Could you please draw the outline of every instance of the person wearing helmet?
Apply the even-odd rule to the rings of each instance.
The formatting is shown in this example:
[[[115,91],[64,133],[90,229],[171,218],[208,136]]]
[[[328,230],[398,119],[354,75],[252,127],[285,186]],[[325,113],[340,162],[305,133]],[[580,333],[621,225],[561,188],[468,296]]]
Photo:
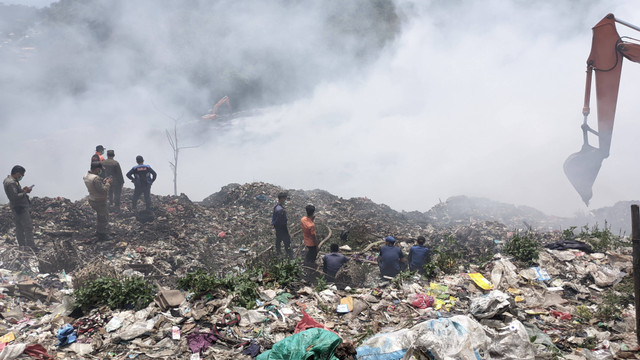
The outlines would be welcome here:
[[[157,176],[156,172],[148,165],[144,164],[144,158],[139,154],[136,158],[137,165],[132,168],[125,176],[134,183],[134,192],[132,200],[132,210],[136,210],[138,200],[140,195],[144,194],[146,210],[151,210],[151,206],[150,189]]]
[[[381,276],[385,276],[394,277],[401,271],[401,263],[405,263],[405,257],[400,248],[395,246],[396,239],[391,236],[384,237],[385,245],[381,247],[379,256],[378,257],[378,262]]]

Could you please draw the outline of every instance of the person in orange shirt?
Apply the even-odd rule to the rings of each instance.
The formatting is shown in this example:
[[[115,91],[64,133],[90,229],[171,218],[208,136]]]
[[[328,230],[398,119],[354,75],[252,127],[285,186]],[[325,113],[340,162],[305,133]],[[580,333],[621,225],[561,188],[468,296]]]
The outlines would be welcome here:
[[[315,263],[318,251],[318,244],[316,234],[316,230],[314,221],[315,217],[315,207],[312,205],[308,205],[305,207],[307,215],[301,219],[301,224],[304,242],[304,243],[307,248],[307,252],[305,258],[305,264],[310,265],[316,264]]]
[[[96,153],[92,156],[91,160],[92,164],[94,162],[100,162],[104,161],[104,156],[103,156],[105,148],[101,145],[97,145],[96,148]]]

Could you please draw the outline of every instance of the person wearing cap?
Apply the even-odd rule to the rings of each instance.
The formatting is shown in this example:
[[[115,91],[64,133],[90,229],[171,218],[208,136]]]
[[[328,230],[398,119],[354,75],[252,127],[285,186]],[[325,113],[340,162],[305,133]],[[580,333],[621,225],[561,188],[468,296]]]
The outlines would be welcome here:
[[[114,150],[107,150],[107,159],[102,162],[103,170],[106,178],[112,178],[112,182],[109,189],[108,198],[109,204],[117,210],[119,210],[121,202],[121,195],[124,182],[123,174],[119,162],[114,159],[115,155]]]
[[[103,171],[103,167],[101,162],[92,162],[90,170],[83,178],[84,182],[89,192],[89,204],[96,212],[97,218],[96,234],[99,240],[105,241],[108,240],[108,230],[109,216],[107,200],[109,188],[113,178],[104,178],[99,176]]]
[[[286,212],[284,206],[288,197],[287,192],[280,192],[278,195],[278,203],[274,206],[271,223],[276,233],[275,247],[277,256],[281,257],[281,243],[283,243],[289,259],[293,259],[293,253],[290,247],[290,236],[288,231],[287,222],[288,222]]]
[[[424,272],[423,266],[430,261],[430,249],[424,246],[426,240],[424,236],[419,236],[417,239],[417,245],[412,246],[410,250],[408,255],[409,269],[411,271],[417,271],[421,274],[425,273]]]
[[[339,245],[334,243],[330,245],[330,249],[331,253],[327,254],[323,257],[323,272],[325,273],[327,282],[335,282],[335,277],[340,268],[347,262],[349,261],[349,258],[344,255],[339,253]]]
[[[307,205],[305,209],[307,214],[307,216],[302,217],[301,222],[304,243],[307,248],[307,252],[305,258],[305,263],[308,265],[312,265],[315,263],[318,251],[318,245],[316,233],[316,229],[314,221],[315,217],[315,207],[312,205]]]
[[[148,165],[144,164],[144,158],[139,154],[136,158],[137,165],[132,168],[125,176],[134,183],[134,192],[132,200],[132,210],[136,210],[138,200],[140,195],[144,194],[146,210],[151,210],[151,206],[150,189],[157,176],[156,172]]]
[[[91,163],[96,162],[100,162],[104,161],[104,155],[103,157],[104,151],[105,149],[103,145],[97,145],[96,147],[96,151],[94,155],[92,155],[91,159]]]
[[[378,262],[381,276],[385,276],[394,277],[401,271],[401,263],[405,263],[405,257],[400,248],[395,246],[396,239],[391,236],[384,237],[385,245],[381,247],[379,256],[378,257]]]
[[[36,246],[33,237],[33,226],[30,214],[30,201],[28,195],[32,190],[30,186],[21,187],[20,183],[26,172],[25,168],[19,165],[15,165],[12,169],[10,174],[3,182],[4,190],[10,203],[10,207],[14,216],[14,223],[16,227],[15,231],[18,245],[23,246],[30,247],[35,250]]]

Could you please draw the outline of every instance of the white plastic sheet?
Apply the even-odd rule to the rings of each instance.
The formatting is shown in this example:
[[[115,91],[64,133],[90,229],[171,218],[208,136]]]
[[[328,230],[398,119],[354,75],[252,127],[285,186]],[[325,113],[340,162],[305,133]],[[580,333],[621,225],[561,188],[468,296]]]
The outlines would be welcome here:
[[[443,318],[431,320],[420,323],[409,329],[404,329],[391,333],[379,334],[365,341],[357,350],[356,360],[390,360],[429,359],[431,355],[437,359],[448,360],[458,359],[469,360],[490,359],[488,349],[490,344],[490,340],[479,323],[468,316],[457,315],[451,318]]]
[[[485,295],[472,299],[470,305],[470,312],[474,317],[479,319],[490,318],[507,311],[510,305],[510,296],[498,290],[495,290]]]

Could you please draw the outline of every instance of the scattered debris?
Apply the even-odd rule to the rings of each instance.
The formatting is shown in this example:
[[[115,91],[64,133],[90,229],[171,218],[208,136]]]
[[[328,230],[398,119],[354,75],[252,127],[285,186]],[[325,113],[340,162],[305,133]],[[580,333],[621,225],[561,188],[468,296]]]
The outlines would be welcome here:
[[[306,203],[316,205],[318,236],[324,240],[318,251],[328,253],[330,244],[336,242],[351,260],[340,269],[333,284],[323,281],[321,259],[314,265],[275,261],[270,217],[275,195],[283,189],[265,183],[231,184],[197,204],[183,196],[154,196],[153,218],[142,223],[125,205],[111,216],[112,241],[101,243],[91,236],[95,216],[85,199],[75,202],[60,198],[33,198],[32,205],[36,239],[41,249],[39,254],[16,247],[12,227],[3,225],[0,235],[0,304],[0,342],[5,345],[0,356],[39,354],[44,358],[138,358],[264,359],[321,352],[329,359],[373,359],[390,352],[398,356],[468,356],[472,358],[552,358],[560,355],[571,359],[640,358],[635,335],[631,248],[628,239],[618,239],[606,230],[583,230],[582,238],[566,231],[544,231],[528,226],[513,227],[517,219],[533,213],[531,222],[546,223],[540,214],[501,205],[495,212],[487,202],[483,217],[464,222],[446,214],[447,206],[442,204],[426,213],[400,213],[364,198],[343,199],[322,191],[289,190],[288,214],[291,220],[303,216]],[[418,235],[424,235],[434,253],[431,270],[423,276],[405,271],[392,279],[380,278],[376,260],[383,236],[393,235],[406,254]],[[290,221],[294,254],[302,259],[304,248],[297,221]],[[87,294],[106,294],[107,288],[127,283],[118,299],[105,295],[101,301],[90,302]],[[0,224],[11,223],[11,212],[6,205],[0,206]],[[596,248],[582,246],[581,238],[597,240]],[[195,293],[179,286],[187,284],[201,285]],[[124,189],[124,199],[131,197],[132,189]],[[395,339],[392,347],[385,346],[387,339]],[[512,241],[526,237],[530,242]],[[72,297],[79,296],[82,307]]]

